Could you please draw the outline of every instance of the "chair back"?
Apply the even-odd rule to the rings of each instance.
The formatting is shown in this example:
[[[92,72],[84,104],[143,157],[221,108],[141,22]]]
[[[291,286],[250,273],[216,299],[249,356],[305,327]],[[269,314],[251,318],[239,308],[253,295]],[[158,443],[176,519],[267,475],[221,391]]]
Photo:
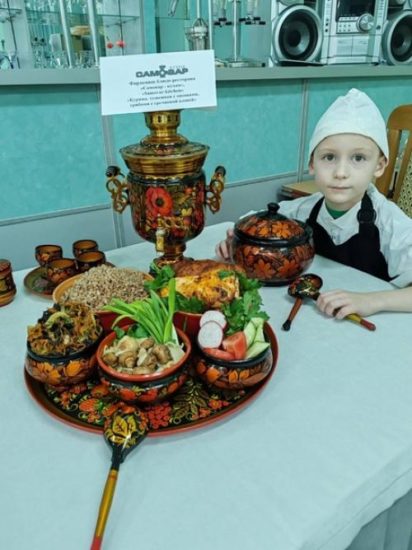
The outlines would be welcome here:
[[[389,147],[389,162],[383,175],[376,179],[376,187],[386,196],[397,203],[404,183],[407,175],[412,155],[412,104],[400,105],[392,111],[388,119],[387,126],[387,132]]]
[[[408,216],[412,218],[412,157],[411,155],[407,168],[406,173],[404,177],[403,182],[398,195],[397,201],[396,201],[398,205]]]

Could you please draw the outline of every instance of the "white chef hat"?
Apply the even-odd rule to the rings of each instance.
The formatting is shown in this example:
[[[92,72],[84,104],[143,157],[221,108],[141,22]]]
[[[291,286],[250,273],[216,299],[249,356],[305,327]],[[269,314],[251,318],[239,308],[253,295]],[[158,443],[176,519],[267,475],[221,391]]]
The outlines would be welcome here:
[[[316,126],[312,135],[309,145],[309,161],[314,150],[319,143],[327,137],[333,135],[346,133],[359,134],[370,138],[378,145],[385,156],[388,160],[389,150],[387,138],[386,124],[379,110],[373,101],[363,92],[353,87],[345,96],[341,96],[337,98],[321,117]]]

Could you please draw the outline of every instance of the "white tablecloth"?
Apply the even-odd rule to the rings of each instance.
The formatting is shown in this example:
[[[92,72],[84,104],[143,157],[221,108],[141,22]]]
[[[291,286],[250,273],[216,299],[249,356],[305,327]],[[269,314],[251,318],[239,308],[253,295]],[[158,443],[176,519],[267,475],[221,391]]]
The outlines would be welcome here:
[[[412,488],[412,413],[411,314],[375,314],[376,333],[349,322],[325,318],[311,302],[303,305],[289,333],[280,330],[293,302],[283,287],[268,287],[261,289],[266,310],[279,342],[279,359],[275,373],[258,398],[236,414],[202,429],[161,438],[149,438],[123,463],[103,543],[104,549],[195,550],[340,550],[346,548],[362,526]],[[10,550],[77,550],[89,548],[111,454],[102,437],[64,425],[45,413],[30,396],[24,384],[23,371],[27,325],[34,323],[50,302],[23,289],[24,271],[13,273],[18,291],[14,302],[0,309],[1,373],[0,385],[1,421],[1,447],[0,548]],[[390,285],[362,273],[317,257],[309,270],[323,276],[325,289],[343,287],[358,290],[380,290]],[[154,253],[153,244],[145,243],[110,252],[107,257],[118,266],[131,266],[147,270]],[[188,252],[196,258],[214,257],[214,245],[224,235],[226,224],[207,227],[199,237],[188,244]]]

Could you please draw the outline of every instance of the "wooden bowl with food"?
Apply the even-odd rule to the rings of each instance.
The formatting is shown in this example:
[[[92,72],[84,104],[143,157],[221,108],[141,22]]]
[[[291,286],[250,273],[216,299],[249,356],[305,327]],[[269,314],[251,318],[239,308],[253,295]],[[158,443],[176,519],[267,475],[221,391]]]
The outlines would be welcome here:
[[[168,284],[169,294],[167,300],[162,299],[157,293],[152,290],[150,296],[132,304],[127,304],[118,299],[114,299],[109,309],[118,314],[116,321],[130,316],[135,323],[127,328],[117,328],[104,339],[98,349],[97,356],[99,367],[99,375],[102,382],[114,396],[130,403],[138,402],[153,403],[164,399],[176,391],[187,378],[188,359],[191,353],[191,342],[185,333],[173,325],[176,299],[176,281],[173,277]]]
[[[104,331],[107,335],[111,330],[117,314],[102,309],[115,297],[130,303],[148,296],[148,293],[144,286],[145,281],[153,279],[148,273],[131,269],[121,268],[105,265],[101,265],[65,281],[56,288],[53,293],[54,303],[63,304],[68,301],[78,301],[86,304],[98,315]],[[124,319],[121,324],[131,323],[131,319]]]
[[[117,398],[128,403],[152,404],[166,399],[180,388],[187,378],[188,361],[191,351],[191,344],[189,338],[181,330],[177,328],[178,343],[172,347],[155,342],[152,338],[146,337],[136,338],[126,333],[119,337],[113,332],[106,336],[100,344],[97,353],[98,371],[101,382],[106,386],[111,394]]]
[[[234,331],[227,330],[228,325],[223,314],[217,311],[208,311],[202,317],[200,322],[201,326],[198,333],[194,364],[195,371],[200,378],[209,385],[224,390],[239,390],[249,388],[261,382],[268,376],[277,360],[277,344],[275,336],[269,324],[261,317],[250,318],[243,330]]]
[[[64,390],[69,386],[83,381],[91,377],[95,370],[96,362],[96,350],[103,335],[103,331],[99,320],[93,313],[88,306],[80,303],[69,302],[61,306],[56,304],[46,310],[36,324],[28,327],[27,348],[25,363],[25,369],[31,377],[58,390]]]

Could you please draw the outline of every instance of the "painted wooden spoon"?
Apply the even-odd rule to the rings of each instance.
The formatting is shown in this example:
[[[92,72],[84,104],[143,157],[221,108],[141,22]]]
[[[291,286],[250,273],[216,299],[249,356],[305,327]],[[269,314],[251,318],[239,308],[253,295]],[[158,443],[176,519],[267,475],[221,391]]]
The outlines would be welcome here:
[[[310,298],[316,301],[320,294],[320,289],[323,284],[321,277],[312,273],[308,273],[299,277],[290,284],[288,290],[289,295],[295,298],[295,303],[290,313],[288,318],[282,326],[283,330],[289,330],[292,322],[302,303],[304,298]],[[344,318],[363,326],[369,330],[373,331],[376,330],[376,326],[372,323],[361,317],[357,314],[350,314]]]
[[[141,443],[147,434],[148,430],[148,425],[146,417],[142,411],[137,410],[131,413],[127,413],[117,412],[113,417],[109,425],[105,428],[104,435],[105,440],[112,449],[111,467],[106,482],[101,501],[94,535],[91,547],[91,550],[100,550],[104,532],[111,506],[117,481],[118,473],[121,464],[129,453]]]

